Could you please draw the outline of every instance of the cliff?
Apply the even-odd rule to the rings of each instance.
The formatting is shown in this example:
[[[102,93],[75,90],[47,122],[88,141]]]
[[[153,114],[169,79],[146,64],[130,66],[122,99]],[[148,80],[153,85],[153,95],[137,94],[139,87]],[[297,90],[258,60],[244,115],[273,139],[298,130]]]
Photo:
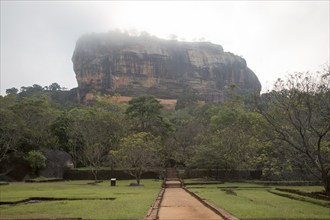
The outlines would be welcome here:
[[[209,102],[221,102],[224,97],[224,91],[226,87],[231,84],[237,84],[239,93],[247,93],[255,91],[260,92],[261,86],[257,77],[248,67],[244,59],[229,52],[225,52],[221,46],[205,42],[181,42],[170,40],[164,40],[149,36],[145,36],[135,37],[120,33],[113,32],[102,34],[94,34],[82,36],[77,42],[75,50],[72,58],[74,69],[78,83],[78,93],[81,101],[88,99],[93,91],[112,94],[118,93],[125,96],[137,96],[143,94],[151,94],[159,98],[170,99],[177,99],[183,92],[194,90],[199,96],[201,100]]]

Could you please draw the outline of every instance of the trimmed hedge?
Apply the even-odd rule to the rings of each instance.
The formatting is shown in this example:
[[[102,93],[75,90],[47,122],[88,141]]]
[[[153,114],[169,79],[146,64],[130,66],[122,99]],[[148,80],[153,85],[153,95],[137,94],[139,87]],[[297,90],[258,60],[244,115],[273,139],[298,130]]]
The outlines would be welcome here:
[[[319,181],[252,181],[252,183],[265,185],[268,186],[316,186],[321,185],[323,184]]]
[[[220,170],[214,169],[193,169],[185,168],[184,172],[180,172],[180,176],[185,179],[192,178],[211,178],[223,180],[258,180],[281,181],[316,181],[315,177],[302,172],[301,170],[296,170],[284,172],[279,176],[272,175],[264,176],[262,170],[226,170],[218,169]]]
[[[127,180],[134,179],[134,177],[133,177],[124,171],[122,170],[99,170],[97,176],[98,180],[110,180],[111,178],[115,178],[118,180]],[[94,176],[90,170],[81,170],[73,169],[71,170],[67,170],[64,174],[64,179],[67,180],[94,180]],[[156,171],[149,171],[143,174],[142,173],[142,178],[145,179],[159,179],[159,175],[161,175]]]
[[[227,180],[246,180],[251,179],[249,180],[256,179],[261,179],[262,177],[262,171],[260,170],[225,170],[205,169],[185,169],[184,173],[182,174],[181,178],[187,178],[185,179],[192,178],[198,178],[211,177],[216,179]]]

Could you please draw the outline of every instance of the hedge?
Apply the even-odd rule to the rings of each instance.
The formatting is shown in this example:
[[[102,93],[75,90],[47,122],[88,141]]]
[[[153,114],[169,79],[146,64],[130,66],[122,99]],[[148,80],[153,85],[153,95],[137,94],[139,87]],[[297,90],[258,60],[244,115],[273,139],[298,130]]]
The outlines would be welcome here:
[[[111,178],[115,178],[118,180],[125,180],[134,179],[134,178],[123,170],[99,170],[97,174],[97,178],[100,180],[110,180]],[[67,170],[64,174],[64,179],[67,180],[94,180],[94,176],[90,170],[81,170],[73,169],[71,170]],[[142,173],[142,178],[145,179],[159,179],[160,175],[159,172],[155,171],[149,171],[143,174]]]

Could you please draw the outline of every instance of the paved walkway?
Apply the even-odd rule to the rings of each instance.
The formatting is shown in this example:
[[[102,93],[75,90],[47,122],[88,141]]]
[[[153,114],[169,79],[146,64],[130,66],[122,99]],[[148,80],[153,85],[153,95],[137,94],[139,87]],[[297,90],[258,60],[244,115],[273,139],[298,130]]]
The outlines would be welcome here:
[[[182,188],[166,188],[163,197],[162,204],[161,202],[158,215],[160,220],[201,220],[220,220],[224,218],[222,218],[211,210],[203,205],[202,203],[192,196]]]

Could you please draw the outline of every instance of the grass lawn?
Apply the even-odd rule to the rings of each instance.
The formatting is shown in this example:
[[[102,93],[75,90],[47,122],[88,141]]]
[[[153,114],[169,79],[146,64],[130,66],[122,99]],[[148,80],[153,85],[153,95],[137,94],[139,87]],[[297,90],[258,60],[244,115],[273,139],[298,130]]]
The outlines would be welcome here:
[[[162,181],[144,180],[140,182],[145,185],[141,187],[132,187],[128,186],[133,180],[125,180],[117,182],[117,187],[110,187],[110,181],[106,181],[95,185],[91,185],[87,184],[88,181],[73,181],[41,183],[12,183],[0,186],[0,201],[17,201],[31,197],[44,197],[67,198],[115,198],[115,200],[101,200],[47,201],[35,203],[12,205],[0,205],[0,219],[20,219],[43,218],[76,218],[81,217],[85,219],[140,219],[144,217],[157,196],[161,186]]]
[[[269,190],[274,191],[276,187],[268,188],[259,188],[263,185],[250,183],[227,183],[223,184],[201,185],[187,186],[188,189],[198,194],[202,197],[210,201],[241,219],[252,219],[263,218],[274,219],[278,218],[313,219],[330,219],[330,208],[314,204],[308,202],[300,201],[276,195],[269,192]],[[310,192],[313,191],[322,191],[322,186],[295,186],[285,187],[281,186],[281,188],[287,188]],[[237,188],[232,188],[229,193],[223,190],[224,188],[217,188],[219,187],[239,187]],[[308,200],[315,200],[313,199],[305,198]]]

